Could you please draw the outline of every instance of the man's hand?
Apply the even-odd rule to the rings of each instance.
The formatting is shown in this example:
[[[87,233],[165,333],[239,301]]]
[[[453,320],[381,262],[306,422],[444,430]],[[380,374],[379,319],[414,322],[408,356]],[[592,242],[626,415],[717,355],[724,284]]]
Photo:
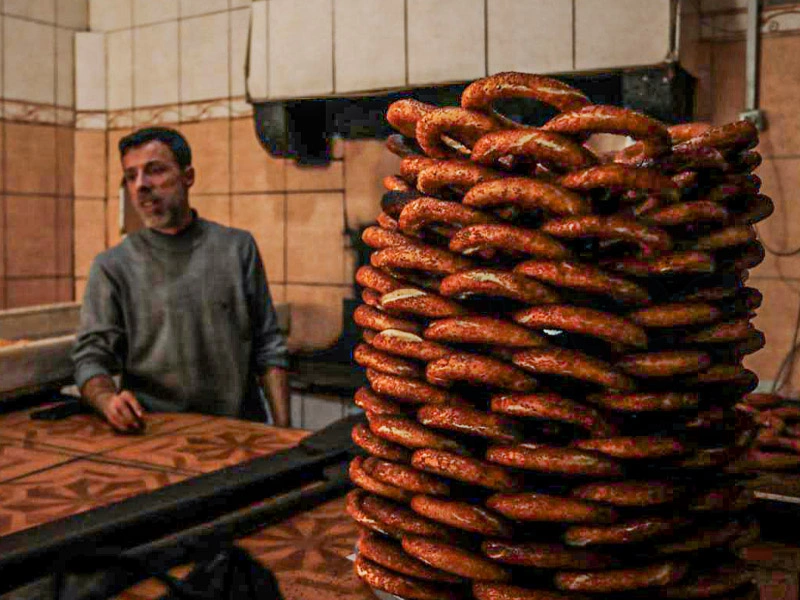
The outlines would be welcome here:
[[[124,390],[117,394],[105,394],[95,399],[97,407],[102,413],[106,419],[117,431],[131,433],[136,433],[144,430],[144,410],[131,392]]]
[[[101,413],[113,428],[119,432],[130,433],[142,432],[145,426],[144,419],[144,410],[131,392],[124,390],[117,392],[116,387],[111,377],[104,375],[98,375],[87,381],[81,389],[81,395],[94,409]]]

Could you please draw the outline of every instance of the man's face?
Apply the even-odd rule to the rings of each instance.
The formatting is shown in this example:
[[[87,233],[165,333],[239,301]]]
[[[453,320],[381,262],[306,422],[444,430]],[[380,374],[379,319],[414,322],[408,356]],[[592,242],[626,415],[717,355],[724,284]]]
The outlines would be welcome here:
[[[126,190],[138,214],[147,227],[159,230],[174,230],[185,224],[190,211],[188,201],[188,190],[194,182],[194,171],[191,166],[181,170],[169,146],[159,141],[151,141],[140,146],[129,149],[122,158],[122,165]]]

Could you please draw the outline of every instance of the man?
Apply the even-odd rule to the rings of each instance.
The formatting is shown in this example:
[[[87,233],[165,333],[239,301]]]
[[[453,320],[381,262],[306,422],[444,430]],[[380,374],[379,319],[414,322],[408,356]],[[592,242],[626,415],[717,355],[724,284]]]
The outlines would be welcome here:
[[[189,205],[189,190],[196,176],[191,163],[191,151],[185,139],[175,130],[153,127],[135,132],[119,141],[125,190],[146,227],[126,237],[120,244],[98,255],[92,264],[81,311],[81,323],[73,353],[76,382],[85,401],[103,415],[119,432],[135,432],[143,428],[146,411],[187,411],[246,418],[264,418],[263,385],[275,425],[288,426],[287,348],[278,326],[261,259],[251,234],[204,220]],[[111,376],[116,371],[121,371],[121,386],[118,390]]]

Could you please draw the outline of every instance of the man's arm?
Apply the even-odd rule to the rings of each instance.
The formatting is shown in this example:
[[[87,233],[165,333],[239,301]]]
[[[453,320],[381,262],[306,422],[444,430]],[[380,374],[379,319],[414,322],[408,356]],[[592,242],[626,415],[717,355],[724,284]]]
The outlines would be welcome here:
[[[287,371],[281,367],[268,367],[265,374],[261,379],[261,382],[273,416],[275,425],[281,427],[288,427],[290,424],[289,413],[289,389]]]
[[[120,349],[124,333],[116,289],[111,277],[96,258],[92,265],[81,308],[81,322],[71,356],[75,367],[75,379],[84,401],[104,416],[113,427],[120,431],[136,431],[142,428],[144,411],[131,393],[126,391],[118,392],[110,374],[120,367]]]
[[[269,289],[265,271],[255,241],[251,237],[246,251],[245,262],[245,276],[250,314],[253,321],[253,347],[254,363],[274,418],[275,424],[281,426],[289,426],[289,393],[287,372],[288,362],[288,352],[285,338],[278,326],[278,320]]]

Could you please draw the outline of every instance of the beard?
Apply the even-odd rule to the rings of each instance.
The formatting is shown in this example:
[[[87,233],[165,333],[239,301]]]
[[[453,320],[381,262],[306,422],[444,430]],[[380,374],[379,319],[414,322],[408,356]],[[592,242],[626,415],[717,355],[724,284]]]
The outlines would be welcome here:
[[[134,205],[137,213],[146,227],[158,229],[177,228],[183,223],[184,212],[182,209],[182,203],[176,199],[166,200],[162,198],[153,198],[155,201],[156,210],[147,210],[138,203]]]

